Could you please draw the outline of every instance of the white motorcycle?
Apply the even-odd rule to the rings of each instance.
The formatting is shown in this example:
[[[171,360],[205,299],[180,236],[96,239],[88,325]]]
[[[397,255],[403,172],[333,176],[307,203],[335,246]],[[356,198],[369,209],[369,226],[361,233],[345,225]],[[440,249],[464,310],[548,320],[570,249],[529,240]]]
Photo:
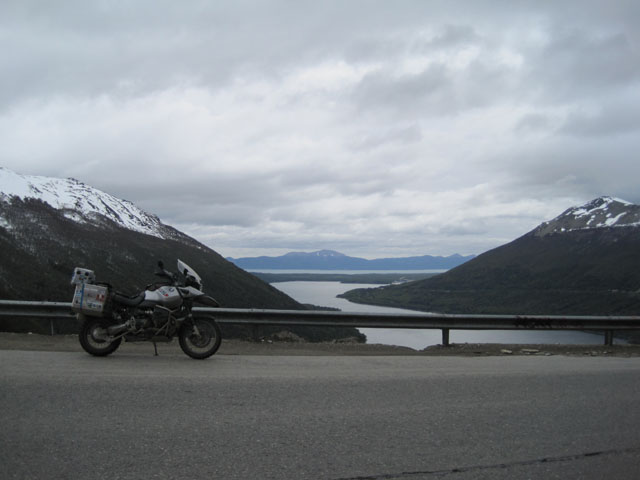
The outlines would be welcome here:
[[[214,318],[206,315],[192,313],[193,303],[214,307],[220,306],[213,298],[203,294],[201,277],[191,268],[179,259],[177,265],[183,281],[176,275],[164,269],[163,263],[158,261],[159,271],[155,273],[165,280],[147,286],[144,291],[135,296],[127,296],[113,290],[109,283],[96,283],[94,272],[83,268],[75,268],[71,283],[76,286],[72,307],[82,324],[79,339],[82,348],[91,355],[105,356],[114,352],[123,341],[152,341],[157,355],[156,342],[169,342],[177,335],[181,349],[187,355],[196,359],[206,359],[218,351],[221,341],[221,331]]]

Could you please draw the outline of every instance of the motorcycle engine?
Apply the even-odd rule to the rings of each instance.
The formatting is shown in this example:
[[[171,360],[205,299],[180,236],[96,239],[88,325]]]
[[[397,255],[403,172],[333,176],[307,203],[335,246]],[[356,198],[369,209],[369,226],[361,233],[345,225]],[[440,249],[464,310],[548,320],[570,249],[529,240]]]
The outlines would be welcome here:
[[[156,327],[160,327],[165,324],[169,321],[171,311],[168,309],[159,305],[156,305],[153,310],[152,318],[153,322]]]

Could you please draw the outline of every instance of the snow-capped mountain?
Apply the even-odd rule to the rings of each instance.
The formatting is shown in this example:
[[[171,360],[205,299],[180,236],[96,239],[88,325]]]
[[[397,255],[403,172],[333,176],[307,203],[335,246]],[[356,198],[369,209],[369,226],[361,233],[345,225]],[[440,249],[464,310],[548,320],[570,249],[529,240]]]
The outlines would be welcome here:
[[[0,299],[58,301],[70,301],[74,289],[69,283],[74,267],[84,267],[95,271],[97,281],[109,283],[122,293],[135,294],[156,279],[153,274],[162,259],[168,269],[175,271],[177,258],[183,260],[201,275],[205,292],[213,296],[223,306],[233,308],[304,309],[302,305],[275,288],[228,262],[213,250],[126,201],[75,180],[22,175],[0,167]],[[340,329],[305,327],[288,327],[289,331],[309,340],[324,341],[360,335],[354,328]],[[225,337],[252,338],[257,335],[267,336],[283,327],[254,327],[225,325],[222,332]],[[0,319],[0,331],[49,331],[40,322],[22,319]],[[62,321],[55,326],[59,332],[76,333],[78,326],[76,320]]]
[[[570,208],[554,219],[543,223],[535,230],[535,234],[542,236],[549,234],[610,227],[635,227],[640,226],[640,205],[636,205],[621,199],[604,196],[595,199],[583,205]]]
[[[638,315],[640,310],[640,243],[639,206],[608,197],[601,197],[577,207],[570,208],[554,219],[544,223],[533,230],[506,244],[488,251],[465,263],[442,274],[426,279],[395,286],[355,290],[342,295],[350,301],[402,308],[449,313],[546,315]]]
[[[318,250],[320,251],[309,252],[311,253],[305,252],[290,252],[284,255],[287,257],[317,257],[330,258],[343,257],[347,256],[337,251],[329,250]]]
[[[75,180],[22,175],[0,167],[0,299],[58,301],[70,301],[74,289],[69,283],[74,267],[94,269],[98,282],[107,282],[124,293],[135,294],[154,280],[158,260],[163,260],[168,269],[175,271],[177,258],[183,260],[201,275],[205,292],[213,296],[224,307],[235,308],[305,309],[305,307],[275,288],[228,262],[213,250],[126,201]],[[307,340],[324,341],[361,335],[353,328],[323,328],[291,326],[284,328]],[[278,326],[255,327],[223,325],[224,337],[253,338],[257,336],[267,336],[283,329]],[[0,318],[0,331],[48,331],[41,322]],[[59,332],[76,333],[79,326],[75,320],[61,321],[56,328]]]
[[[179,257],[202,275],[206,291],[218,299],[223,305],[262,308],[296,308],[297,303],[285,295],[233,266],[210,248],[170,226],[164,224],[155,216],[145,212],[133,204],[73,179],[62,179],[18,174],[0,167],[0,298],[11,299],[63,301],[70,297],[69,278],[74,268],[80,266],[94,270],[99,281],[109,281],[125,292],[135,292],[154,279],[153,275],[158,260],[163,260],[170,269]]]
[[[145,212],[129,201],[120,199],[102,191],[71,178],[64,179],[40,176],[21,175],[0,166],[0,201],[8,202],[15,198],[24,200],[30,198],[42,200],[57,210],[61,210],[66,218],[81,223],[96,221],[97,216],[103,216],[120,226],[127,229],[166,239],[172,236],[165,225],[156,216]],[[7,219],[0,218],[0,224],[6,227],[10,226]]]

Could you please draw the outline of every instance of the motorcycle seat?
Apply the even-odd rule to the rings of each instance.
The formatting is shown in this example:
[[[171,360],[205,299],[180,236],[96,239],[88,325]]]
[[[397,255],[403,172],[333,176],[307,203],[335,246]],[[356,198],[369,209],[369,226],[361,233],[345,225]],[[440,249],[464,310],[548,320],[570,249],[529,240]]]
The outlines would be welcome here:
[[[141,304],[144,300],[145,296],[144,292],[143,292],[136,296],[132,297],[127,296],[116,292],[113,298],[114,302],[127,306],[131,307],[135,307]]]

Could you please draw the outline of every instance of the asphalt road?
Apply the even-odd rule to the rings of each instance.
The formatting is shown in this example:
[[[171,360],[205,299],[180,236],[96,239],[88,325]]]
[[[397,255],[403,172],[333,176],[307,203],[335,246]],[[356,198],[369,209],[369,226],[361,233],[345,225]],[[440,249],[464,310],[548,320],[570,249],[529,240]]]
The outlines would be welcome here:
[[[207,361],[194,361],[181,354],[160,355],[119,353],[103,360],[78,352],[15,351],[0,351],[0,479],[160,479],[195,478],[238,479],[414,480],[423,479],[637,479],[640,475],[640,358],[519,357],[312,357],[217,355]]]

